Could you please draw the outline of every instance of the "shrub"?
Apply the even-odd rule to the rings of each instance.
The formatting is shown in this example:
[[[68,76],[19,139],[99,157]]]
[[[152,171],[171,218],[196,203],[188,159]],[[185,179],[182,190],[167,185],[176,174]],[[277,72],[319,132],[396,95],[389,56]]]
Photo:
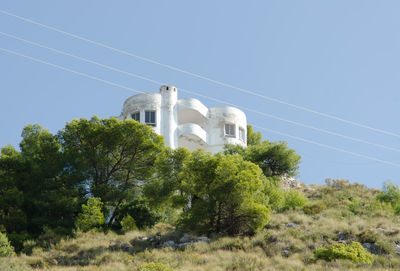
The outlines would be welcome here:
[[[373,255],[366,250],[359,242],[353,242],[347,245],[340,243],[336,243],[329,246],[319,248],[314,250],[314,256],[315,260],[320,259],[331,262],[337,259],[347,259],[357,263],[363,263],[372,264],[373,259]]]
[[[379,194],[378,194],[376,198],[381,201],[385,202],[396,203],[400,201],[400,190],[398,186],[390,182],[385,182],[383,186],[382,192]]]
[[[27,239],[32,239],[32,236],[25,232],[21,233],[14,233],[14,232],[8,234],[8,239],[11,243],[11,244],[17,252],[21,251],[23,249],[23,245],[24,241],[29,240]]]
[[[135,221],[130,215],[126,215],[121,221],[122,231],[124,232],[128,232],[133,230],[137,230],[137,227]]]
[[[24,240],[22,252],[28,255],[31,255],[33,251],[33,250],[37,245],[36,241],[34,240],[26,240],[25,242]]]
[[[324,204],[320,202],[316,202],[314,203],[309,203],[303,206],[303,212],[308,215],[314,215],[318,214],[324,210],[325,208]]]
[[[299,191],[295,190],[291,190],[286,192],[284,198],[284,202],[283,209],[285,210],[290,209],[294,209],[297,207],[303,207],[307,202],[308,201],[304,194]]]
[[[59,242],[66,234],[64,230],[64,228],[60,227],[53,229],[45,227],[44,226],[43,232],[36,240],[37,245],[44,248],[49,248],[53,245]]]
[[[14,249],[10,244],[6,235],[2,233],[0,233],[0,257],[3,257],[12,256],[15,254]]]
[[[285,198],[285,191],[279,186],[279,182],[276,181],[276,178],[272,177],[269,177],[268,180],[265,185],[263,193],[268,197],[268,204],[270,205],[271,209],[275,211],[279,211],[283,207]]]
[[[96,198],[92,197],[94,198],[89,198],[87,202],[87,205],[83,204],[82,207],[82,211],[78,216],[77,222],[76,223],[77,227],[83,231],[88,231],[94,228],[99,227],[105,223],[104,218],[104,216],[101,210],[103,205],[103,204],[99,198]]]
[[[160,263],[151,262],[149,263],[143,263],[138,269],[138,271],[173,271],[173,269],[164,264]]]
[[[113,224],[113,228],[116,230],[122,229],[122,220],[129,215],[129,216],[133,218],[138,229],[142,229],[148,227],[152,227],[156,222],[160,220],[160,216],[156,212],[154,209],[150,208],[146,201],[141,198],[137,198],[133,200],[122,204],[116,211],[115,223]]]

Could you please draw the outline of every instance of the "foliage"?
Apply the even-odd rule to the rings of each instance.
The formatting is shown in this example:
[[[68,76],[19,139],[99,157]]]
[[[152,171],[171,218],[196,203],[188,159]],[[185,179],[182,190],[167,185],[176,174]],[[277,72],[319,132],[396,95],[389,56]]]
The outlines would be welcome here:
[[[121,221],[124,217],[129,216],[133,218],[136,226],[140,229],[153,226],[156,222],[160,220],[160,216],[157,213],[154,208],[151,208],[144,198],[136,198],[129,202],[124,202],[116,211],[115,221],[113,227],[118,230],[122,227]]]
[[[134,198],[140,190],[139,188],[141,184],[152,176],[154,172],[154,164],[157,156],[163,148],[163,142],[162,137],[156,134],[151,127],[139,123],[133,120],[129,120],[121,121],[115,118],[105,119],[101,119],[94,117],[89,120],[85,119],[74,120],[66,125],[59,135],[62,141],[63,149],[69,162],[70,167],[69,170],[75,172],[85,180],[85,187],[89,188],[88,192],[95,197],[99,197],[110,212],[109,219],[110,226],[113,222],[116,214],[113,210],[117,210],[121,204]]]
[[[285,210],[290,209],[294,209],[297,207],[303,207],[308,201],[304,194],[299,191],[293,189],[286,192],[285,192],[284,196],[284,200],[283,209]]]
[[[152,262],[148,263],[143,263],[138,269],[138,271],[173,271],[173,269],[164,264],[157,262],[158,263]]]
[[[308,202],[310,203],[306,203],[303,207],[303,210],[305,214],[310,215],[314,215],[318,214],[323,211],[326,207],[320,202],[312,202],[314,203]]]
[[[124,232],[128,232],[133,230],[137,230],[139,228],[137,228],[135,220],[129,215],[125,215],[127,216],[124,216],[120,223],[121,223],[123,233]]]
[[[14,253],[14,249],[11,245],[6,235],[2,233],[0,233],[0,257],[3,257],[12,256],[16,253]]]
[[[247,148],[244,156],[245,160],[251,161],[259,166],[267,177],[272,176],[278,176],[287,175],[291,176],[296,175],[299,167],[300,157],[294,150],[288,148],[285,142],[271,142],[267,140],[256,145],[252,145]]]
[[[257,145],[261,143],[262,135],[260,132],[255,132],[253,129],[252,125],[248,124],[247,127],[247,145],[249,146],[253,145]]]
[[[97,228],[101,226],[105,223],[104,216],[102,212],[102,210],[103,204],[99,198],[91,197],[93,198],[89,198],[86,205],[84,203],[82,206],[82,211],[78,216],[76,223],[77,227],[81,230],[85,232],[95,228]]]
[[[269,177],[265,183],[265,184],[263,192],[268,198],[268,203],[272,210],[277,211],[281,210],[283,208],[285,200],[285,192],[280,186],[279,182],[280,178],[278,177]]]
[[[235,145],[226,145],[224,153],[227,154],[239,154],[246,160],[254,163],[260,167],[266,177],[283,176],[283,175],[292,176],[297,175],[300,161],[300,156],[292,149],[288,148],[285,142],[271,142],[267,140],[253,145],[250,145],[246,148]]]
[[[185,227],[202,232],[212,232],[232,234],[246,233],[253,232],[264,226],[269,219],[269,210],[265,205],[267,199],[262,192],[263,186],[265,179],[260,169],[255,165],[248,161],[244,161],[242,157],[238,155],[218,155],[212,156],[201,151],[195,151],[185,165],[184,170],[184,181],[182,185],[182,189],[185,195],[189,195],[188,201],[187,211],[182,213],[181,224]]]
[[[16,151],[13,147],[9,146],[2,148],[0,158],[0,223],[5,227],[10,239],[16,250],[20,250],[24,240],[36,237],[43,233],[44,228],[63,228],[64,234],[71,234],[73,228],[76,215],[79,211],[83,193],[79,184],[80,180],[66,170],[66,162],[61,151],[61,144],[58,137],[52,134],[47,130],[36,124],[26,126],[22,133],[22,140],[20,144],[21,152]]]
[[[225,145],[224,154],[239,154],[246,160],[254,163],[260,167],[266,177],[280,176],[284,175],[293,176],[297,174],[301,157],[292,149],[288,148],[286,142],[271,142],[267,140],[261,142],[262,135],[258,132],[254,132],[252,125],[247,125],[247,149],[237,145],[229,144]]]
[[[389,182],[385,182],[383,186],[382,192],[377,195],[377,199],[384,202],[397,203],[399,200],[400,202],[400,191],[398,186],[388,181]]]
[[[187,163],[191,155],[190,151],[185,148],[178,148],[174,150],[166,147],[163,152],[158,155],[155,165],[156,171],[156,177],[149,181],[144,188],[144,194],[149,201],[151,206],[157,208],[164,207],[183,208],[187,202],[187,197],[182,189],[182,185],[184,180],[184,174],[183,170],[185,163]]]
[[[327,261],[333,261],[339,259],[347,259],[359,263],[363,263],[372,264],[373,259],[373,255],[368,252],[360,243],[356,242],[351,242],[353,243],[347,245],[340,243],[336,243],[329,246],[319,248],[314,250],[314,255],[315,259],[321,259]]]
[[[400,215],[400,190],[398,186],[389,181],[388,181],[384,183],[382,191],[376,196],[376,199],[381,202],[389,203],[392,207],[394,212],[396,215]]]

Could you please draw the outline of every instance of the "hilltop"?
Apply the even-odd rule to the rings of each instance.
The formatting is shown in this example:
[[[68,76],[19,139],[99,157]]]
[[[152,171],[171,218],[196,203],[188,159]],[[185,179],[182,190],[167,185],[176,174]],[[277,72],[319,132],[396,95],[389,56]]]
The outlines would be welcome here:
[[[377,200],[383,192],[357,184],[351,184],[343,180],[327,180],[327,184],[322,186],[303,186],[299,188],[307,197],[309,201],[305,206],[271,214],[271,220],[264,229],[251,236],[241,236],[231,237],[214,234],[207,236],[200,236],[193,233],[176,230],[173,226],[161,223],[142,231],[131,231],[124,234],[108,233],[92,231],[86,233],[78,232],[75,237],[67,238],[45,248],[34,248],[27,246],[19,257],[3,258],[0,265],[0,270],[164,270],[374,270],[398,270],[400,266],[400,238],[399,217],[395,215],[390,204]],[[371,264],[344,259],[328,261],[321,259],[315,259],[316,248],[326,247],[332,244],[350,244],[358,241],[373,257]]]
[[[400,235],[399,221],[400,209],[400,189],[388,181],[381,191],[343,180],[327,180],[323,186],[299,184],[294,178],[298,173],[301,157],[284,142],[262,141],[262,135],[247,127],[247,148],[237,145],[225,145],[224,151],[214,154],[199,149],[192,152],[184,148],[173,149],[165,147],[163,138],[150,127],[131,119],[122,121],[115,118],[103,119],[94,118],[73,120],[55,135],[37,124],[25,126],[19,151],[11,146],[1,147],[0,160],[0,270],[131,270],[135,271],[208,270],[315,270],[400,269]]]

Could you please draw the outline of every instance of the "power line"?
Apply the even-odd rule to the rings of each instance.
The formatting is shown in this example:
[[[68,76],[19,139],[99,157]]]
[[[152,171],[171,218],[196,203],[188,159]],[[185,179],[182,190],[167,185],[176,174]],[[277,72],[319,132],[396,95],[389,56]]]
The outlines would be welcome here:
[[[319,146],[348,154],[359,157],[374,161],[379,162],[398,167],[400,167],[400,164],[391,162],[389,161],[383,160],[369,156],[353,152],[343,149],[335,147],[321,143],[306,139],[300,137],[294,136],[274,130],[254,125],[253,126],[253,127],[270,132],[283,136],[301,141]]]
[[[62,30],[58,28],[41,23],[0,9],[0,13],[10,16],[35,25],[78,39],[125,55],[139,59],[143,61],[161,66],[165,68],[208,81],[215,84],[242,92],[267,100],[294,108],[300,110],[311,113],[328,118],[348,124],[380,133],[400,138],[400,134],[373,127],[357,122],[338,117],[333,115],[315,110],[302,106],[287,102],[282,100],[258,93],[258,92],[242,88],[198,74],[181,69],[177,67],[156,61],[152,59],[137,55],[93,40]]]
[[[58,65],[36,58],[29,56],[7,49],[0,47],[0,50],[5,52],[31,60],[36,62],[54,67],[58,69],[72,73],[113,86],[132,91],[138,93],[145,93],[135,89],[106,80],[84,73],[80,72]],[[299,140],[322,147],[323,147],[355,156],[378,162],[397,167],[400,167],[400,164],[399,164],[384,160],[349,151],[321,143],[311,140],[305,139],[300,137],[294,136],[277,131],[271,129],[263,128],[265,127],[253,126],[257,128],[268,131]]]
[[[36,62],[51,66],[61,70],[67,71],[78,75],[104,83],[117,87],[128,90],[138,93],[142,93],[147,94],[147,93],[128,87],[119,84],[106,80],[84,73],[73,70],[65,67],[48,62],[44,61],[40,59],[29,56],[10,50],[3,48],[0,47],[0,50],[14,55],[29,59]]]
[[[201,97],[221,103],[240,108],[244,110],[258,114],[263,116],[282,121],[295,125],[331,135],[340,137],[349,140],[373,146],[396,152],[400,152],[400,149],[388,146],[349,136],[344,135],[339,133],[316,127],[299,122],[294,121],[270,114],[242,106],[230,103],[226,101],[214,98],[200,94],[197,92],[181,88],[178,88],[183,92],[196,95]],[[104,68],[117,72],[140,79],[159,85],[165,85],[165,83],[140,75],[122,70],[111,66],[107,65],[82,57],[63,51],[50,47],[43,45],[39,43],[27,40],[17,36],[0,31],[0,35],[15,39],[32,45],[42,48],[64,55]]]

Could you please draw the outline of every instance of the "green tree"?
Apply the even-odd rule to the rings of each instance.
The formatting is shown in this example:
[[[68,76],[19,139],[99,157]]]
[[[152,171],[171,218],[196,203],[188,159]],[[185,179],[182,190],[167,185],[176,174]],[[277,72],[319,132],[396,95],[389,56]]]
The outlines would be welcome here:
[[[262,192],[265,180],[260,168],[248,161],[244,161],[242,157],[238,155],[219,155],[211,156],[211,154],[200,151],[195,151],[183,168],[185,177],[182,185],[182,189],[188,195],[190,195],[190,202],[187,207],[187,211],[182,213],[181,222],[183,226],[202,232],[214,232],[232,234],[249,233],[254,232],[266,224],[269,219],[269,210],[266,206],[267,200],[265,196]]]
[[[21,185],[21,180],[25,172],[28,172],[29,168],[27,164],[22,157],[20,152],[16,151],[12,146],[9,145],[2,148],[0,156],[0,227],[4,227],[8,233],[19,233],[27,230],[27,215],[24,206],[24,200],[25,200]]]
[[[248,147],[246,148],[236,145],[229,144],[225,145],[224,154],[240,154],[245,160],[253,162],[263,170],[265,176],[268,177],[280,176],[285,175],[292,176],[296,175],[299,167],[300,157],[293,149],[288,148],[286,142],[271,142],[267,140],[261,141],[262,136],[260,132],[254,132],[252,125],[247,125],[247,143]]]
[[[249,146],[253,145],[257,145],[261,143],[262,138],[262,134],[259,132],[255,132],[253,129],[252,125],[248,124],[247,127],[247,145]]]
[[[99,198],[94,198],[94,197],[88,199],[87,204],[83,204],[82,207],[82,211],[78,216],[76,223],[77,227],[81,230],[86,232],[92,229],[101,227],[105,222],[104,216],[102,212],[102,210],[103,204]]]
[[[61,145],[57,136],[53,135],[47,130],[36,124],[26,126],[22,132],[22,140],[20,144],[21,152],[16,151],[13,147],[9,146],[2,148],[0,159],[0,225],[4,226],[13,245],[17,250],[21,250],[24,239],[36,237],[44,232],[44,229],[51,229],[58,234],[67,234],[72,233],[75,217],[79,211],[82,195],[78,179],[65,170],[66,166],[61,149]]]
[[[116,211],[121,204],[134,198],[140,191],[139,187],[147,180],[153,176],[154,170],[154,164],[157,156],[163,148],[163,141],[162,137],[156,134],[149,126],[141,124],[133,120],[129,120],[121,121],[115,118],[105,119],[100,119],[94,116],[91,120],[84,119],[74,120],[66,125],[59,135],[62,140],[63,149],[69,162],[69,171],[79,173],[85,181],[90,193],[94,196],[101,198],[109,211],[110,225],[114,222]]]
[[[273,176],[277,176],[286,175],[292,176],[296,175],[299,167],[300,157],[293,149],[288,148],[285,142],[271,142],[266,140],[258,144],[249,146],[245,151],[244,155],[244,159],[252,162],[259,166],[267,177]]]
[[[22,132],[22,140],[20,144],[22,158],[25,160],[29,168],[29,172],[20,172],[21,188],[23,192],[25,201],[24,206],[27,215],[30,232],[41,233],[44,228],[54,229],[61,234],[70,233],[74,226],[75,218],[80,209],[83,197],[83,192],[81,184],[82,179],[77,178],[77,176],[66,170],[67,165],[62,152],[62,147],[58,136],[51,134],[48,130],[43,128],[39,125],[27,125]]]
[[[185,148],[178,148],[174,150],[166,147],[163,152],[158,155],[155,165],[156,173],[156,178],[151,179],[144,188],[144,193],[152,206],[157,208],[164,207],[171,208],[184,207],[188,201],[188,195],[181,188],[185,177],[183,170],[185,163],[187,163],[191,155],[190,151]]]

